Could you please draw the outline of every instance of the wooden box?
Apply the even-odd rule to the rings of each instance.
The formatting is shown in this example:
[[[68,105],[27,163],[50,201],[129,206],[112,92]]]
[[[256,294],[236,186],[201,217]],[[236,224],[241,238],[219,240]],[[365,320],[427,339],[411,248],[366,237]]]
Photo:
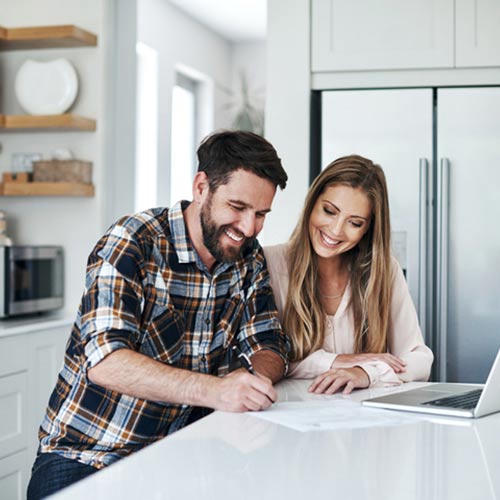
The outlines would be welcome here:
[[[33,182],[60,182],[81,183],[90,184],[92,181],[92,162],[77,160],[52,160],[48,161],[37,161],[33,162]]]

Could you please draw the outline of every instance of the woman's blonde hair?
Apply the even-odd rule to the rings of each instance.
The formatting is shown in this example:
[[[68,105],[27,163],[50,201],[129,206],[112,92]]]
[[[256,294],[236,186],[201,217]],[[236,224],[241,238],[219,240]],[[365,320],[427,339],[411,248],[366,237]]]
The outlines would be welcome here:
[[[362,190],[370,200],[372,210],[369,228],[357,246],[349,251],[346,255],[350,269],[351,301],[355,325],[354,344],[355,352],[386,352],[391,290],[390,239],[390,222],[387,187],[384,173],[380,166],[361,156],[352,155],[337,159],[321,172],[309,189],[299,221],[291,236],[288,255],[289,287],[284,314],[284,328],[290,337],[292,345],[292,361],[298,361],[322,347],[325,335],[325,311],[319,298],[319,285],[317,257],[312,246],[309,233],[309,221],[315,204],[326,188],[335,185],[342,185]]]

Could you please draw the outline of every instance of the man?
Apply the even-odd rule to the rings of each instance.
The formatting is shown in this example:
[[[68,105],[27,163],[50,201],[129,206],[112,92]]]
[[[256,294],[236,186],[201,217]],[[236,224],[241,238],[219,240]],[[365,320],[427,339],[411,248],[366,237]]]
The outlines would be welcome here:
[[[256,239],[270,210],[277,186],[286,187],[287,176],[273,147],[264,139],[251,132],[217,132],[203,141],[198,150],[199,167],[193,183],[193,202],[179,202],[170,209],[158,208],[118,220],[100,240],[89,257],[85,289],[78,314],[66,349],[65,362],[40,429],[40,446],[28,490],[28,500],[42,498],[181,428],[200,416],[204,408],[232,411],[260,410],[269,407],[277,396],[272,384],[284,375],[287,364],[288,342],[279,324],[262,250]],[[228,374],[231,349],[235,345],[250,357],[255,374],[241,368]]]

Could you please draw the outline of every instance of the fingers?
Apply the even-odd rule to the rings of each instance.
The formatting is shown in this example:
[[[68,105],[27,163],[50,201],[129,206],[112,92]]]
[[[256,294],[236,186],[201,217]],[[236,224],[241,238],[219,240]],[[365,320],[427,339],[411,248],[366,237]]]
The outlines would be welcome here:
[[[385,353],[387,354],[383,354],[379,355],[382,361],[386,362],[396,373],[401,373],[405,371],[406,369],[406,362],[396,356],[389,353]]]
[[[313,382],[309,388],[309,392],[317,394],[333,394],[346,384],[348,382],[343,374],[346,370],[331,370],[317,377]]]
[[[244,370],[237,370],[219,380],[218,393],[218,398],[214,407],[219,410],[240,412],[247,411],[258,411],[270,407],[277,398],[277,394],[270,380],[265,377],[253,375]]]
[[[343,369],[332,369],[317,377],[313,382],[309,388],[309,392],[317,394],[334,394],[344,387],[343,394],[347,395],[351,393],[354,388],[364,388],[369,386],[369,378],[366,372],[361,367],[353,367],[355,368]]]

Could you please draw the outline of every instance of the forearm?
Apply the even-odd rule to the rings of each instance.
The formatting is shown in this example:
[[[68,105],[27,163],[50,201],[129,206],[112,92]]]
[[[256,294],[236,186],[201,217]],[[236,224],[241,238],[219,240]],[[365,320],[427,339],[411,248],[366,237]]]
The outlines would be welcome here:
[[[284,375],[285,366],[281,357],[276,353],[270,350],[260,350],[251,356],[251,361],[256,372],[270,379],[274,383],[275,383],[282,379]]]
[[[287,376],[289,377],[301,379],[309,379],[314,378],[330,369],[338,354],[329,352],[324,349],[320,349],[312,353],[302,360],[298,362],[290,363],[290,368]]]
[[[169,366],[129,349],[120,349],[110,354],[87,372],[90,381],[107,389],[137,398],[168,403],[213,407],[213,395],[218,379],[213,376],[194,372]]]

